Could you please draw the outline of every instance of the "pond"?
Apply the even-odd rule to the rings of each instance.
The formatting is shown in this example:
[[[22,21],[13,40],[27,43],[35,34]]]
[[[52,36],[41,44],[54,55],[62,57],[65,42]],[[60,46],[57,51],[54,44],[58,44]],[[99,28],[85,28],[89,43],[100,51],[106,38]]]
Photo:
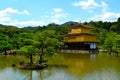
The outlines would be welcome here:
[[[18,66],[12,67],[11,64],[15,64],[18,65],[18,63],[22,60],[23,60],[27,61],[28,59],[26,57],[22,56],[0,56],[0,80],[120,80],[120,57],[118,56],[113,56],[97,54],[84,54],[86,55],[80,54],[57,54],[55,55],[47,58],[48,60],[48,67],[42,70],[24,70],[18,69]]]

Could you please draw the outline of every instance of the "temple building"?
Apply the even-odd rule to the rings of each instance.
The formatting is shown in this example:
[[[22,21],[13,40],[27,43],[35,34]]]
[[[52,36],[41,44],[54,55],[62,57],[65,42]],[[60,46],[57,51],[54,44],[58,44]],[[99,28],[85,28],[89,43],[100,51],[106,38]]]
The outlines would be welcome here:
[[[64,46],[67,46],[63,49],[70,50],[97,50],[96,42],[97,43],[98,42],[97,38],[98,40],[98,36],[93,34],[92,35],[91,29],[92,31],[93,27],[86,26],[81,24],[77,24],[76,26],[70,27],[70,32],[68,34],[62,35],[63,40],[64,38],[63,44],[64,42]]]

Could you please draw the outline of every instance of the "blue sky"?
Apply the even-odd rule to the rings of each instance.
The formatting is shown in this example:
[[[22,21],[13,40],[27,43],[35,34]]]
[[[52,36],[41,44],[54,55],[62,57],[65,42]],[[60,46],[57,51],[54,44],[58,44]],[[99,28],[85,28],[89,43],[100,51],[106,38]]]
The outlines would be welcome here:
[[[92,21],[90,20],[97,21],[116,21],[119,16],[120,18],[120,0],[1,0],[0,5],[0,24],[10,25],[19,26],[17,27],[34,26],[39,26],[46,25],[50,23],[53,23],[60,24],[64,23],[68,21],[75,21],[79,22]]]

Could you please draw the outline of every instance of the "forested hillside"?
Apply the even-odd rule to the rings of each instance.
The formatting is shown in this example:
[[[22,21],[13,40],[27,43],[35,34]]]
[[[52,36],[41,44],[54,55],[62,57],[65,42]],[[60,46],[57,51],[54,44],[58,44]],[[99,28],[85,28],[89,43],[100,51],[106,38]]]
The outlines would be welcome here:
[[[106,30],[109,31],[113,31],[117,33],[120,33],[120,18],[117,18],[119,19],[115,22],[104,22],[100,21],[96,22],[90,21],[91,22],[86,22],[83,24],[87,25],[97,28],[101,28]]]
[[[35,51],[36,49],[36,51],[42,47],[43,47],[42,45],[44,44],[45,51],[46,53],[50,51],[50,50],[53,51],[55,50],[53,49],[60,48],[60,42],[62,41],[60,36],[64,34],[67,34],[69,30],[68,28],[77,24],[79,23],[75,22],[71,22],[71,21],[60,25],[53,23],[51,23],[45,26],[38,26],[34,27],[30,26],[28,27],[20,28],[13,26],[4,25],[0,24],[0,50],[1,54],[3,51],[6,55],[8,50],[19,50],[17,51],[24,49],[22,48],[26,49],[26,46],[32,46],[33,49],[33,46]],[[93,21],[82,23],[82,24],[94,27],[93,33],[100,36],[99,39],[99,43],[98,48],[102,49],[106,49],[110,52],[114,50],[115,50],[119,51],[120,47],[120,18],[117,18],[119,19],[115,22],[101,22],[103,21],[93,22]]]

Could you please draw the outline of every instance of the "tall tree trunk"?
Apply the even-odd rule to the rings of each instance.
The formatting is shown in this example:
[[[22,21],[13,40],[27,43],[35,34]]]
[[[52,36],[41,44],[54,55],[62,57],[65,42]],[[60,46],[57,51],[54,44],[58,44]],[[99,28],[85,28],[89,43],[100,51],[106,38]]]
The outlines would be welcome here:
[[[32,54],[30,54],[30,62],[32,65],[33,61]]]
[[[5,50],[5,55],[7,55],[7,50]]]
[[[39,63],[42,63],[43,59],[43,51],[44,47],[42,45],[41,53],[40,54],[40,58]]]
[[[108,54],[110,55],[112,51],[112,46],[110,46],[109,49]]]

